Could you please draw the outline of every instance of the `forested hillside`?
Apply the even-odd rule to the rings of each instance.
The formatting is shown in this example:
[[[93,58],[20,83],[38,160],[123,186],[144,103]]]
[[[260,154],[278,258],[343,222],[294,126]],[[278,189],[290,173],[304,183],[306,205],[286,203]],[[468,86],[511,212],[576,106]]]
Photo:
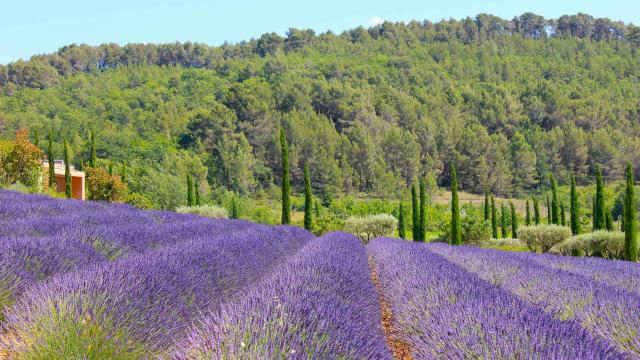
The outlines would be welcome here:
[[[294,189],[301,190],[303,163],[309,163],[314,191],[327,199],[343,193],[364,192],[375,196],[394,197],[404,193],[414,178],[432,174],[440,185],[448,185],[449,164],[456,162],[460,188],[479,194],[486,188],[500,196],[518,196],[545,188],[549,171],[564,185],[574,171],[579,185],[588,183],[599,166],[606,180],[621,179],[626,161],[633,160],[637,178],[640,174],[640,28],[583,14],[548,20],[528,12],[509,21],[486,14],[458,21],[391,23],[334,34],[292,29],[283,37],[271,33],[247,42],[212,47],[201,44],[66,46],[54,54],[37,56],[0,67],[0,137],[11,139],[18,128],[29,128],[32,139],[37,131],[43,149],[45,136],[52,130],[56,143],[54,150],[61,157],[63,140],[68,139],[76,165],[89,157],[88,133],[94,131],[101,165],[127,163],[129,189],[149,196],[159,208],[173,208],[184,203],[185,175],[192,172],[202,193],[225,188],[240,194],[255,194],[279,184],[280,164],[278,129],[284,126],[290,145],[290,163]]]

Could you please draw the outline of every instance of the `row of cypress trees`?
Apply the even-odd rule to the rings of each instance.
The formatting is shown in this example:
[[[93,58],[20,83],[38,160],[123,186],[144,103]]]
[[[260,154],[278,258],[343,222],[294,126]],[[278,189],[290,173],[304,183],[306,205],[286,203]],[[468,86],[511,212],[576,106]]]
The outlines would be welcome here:
[[[498,220],[498,211],[494,197],[487,192],[485,192],[484,207],[484,220],[491,222],[492,236],[494,238],[498,238],[499,232],[503,239],[504,238],[508,237],[510,229],[512,238],[517,238],[518,228],[518,222],[515,205],[510,201],[508,210],[504,203],[501,203],[500,208],[500,217]],[[526,209],[526,221],[529,222],[531,217],[530,214],[529,203],[527,200]]]

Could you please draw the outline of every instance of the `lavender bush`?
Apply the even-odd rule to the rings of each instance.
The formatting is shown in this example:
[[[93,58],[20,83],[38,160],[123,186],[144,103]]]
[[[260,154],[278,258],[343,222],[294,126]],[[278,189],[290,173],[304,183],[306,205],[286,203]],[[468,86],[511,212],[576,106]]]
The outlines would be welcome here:
[[[519,299],[503,289],[497,288],[431,251],[429,246],[393,239],[378,238],[367,247],[376,262],[381,283],[390,302],[399,330],[411,345],[415,359],[463,359],[477,358],[510,359],[528,358],[543,359],[617,359],[621,355],[573,321],[560,321]],[[447,245],[435,245],[441,248],[451,248]]]
[[[174,359],[391,359],[380,324],[379,306],[371,279],[364,247],[355,237],[341,233],[331,233],[309,243],[293,258],[256,286],[239,302],[225,304],[219,312],[208,315],[179,348]]]

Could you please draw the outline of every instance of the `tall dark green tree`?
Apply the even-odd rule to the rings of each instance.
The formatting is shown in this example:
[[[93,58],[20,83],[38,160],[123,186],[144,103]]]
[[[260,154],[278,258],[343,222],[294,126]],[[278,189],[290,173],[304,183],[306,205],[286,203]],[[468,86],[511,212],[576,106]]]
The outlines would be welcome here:
[[[581,232],[581,223],[580,216],[581,218],[579,202],[576,186],[576,182],[575,175],[572,175],[571,178],[570,203],[570,220],[571,230],[573,235],[579,235]]]
[[[551,213],[552,219],[551,223],[556,225],[560,225],[560,206],[557,191],[557,184],[554,176],[550,173],[550,181],[552,193],[551,206]]]
[[[489,195],[488,191],[485,191],[484,206],[484,221],[489,221],[490,219],[490,202]]]
[[[108,174],[111,176],[115,175],[114,174],[114,166],[113,161],[110,161],[108,165]]]
[[[187,206],[191,206],[195,205],[194,188],[192,175],[189,173],[187,173]]]
[[[47,152],[49,168],[48,169],[48,180],[49,188],[53,190],[53,191],[57,191],[57,186],[55,174],[55,163],[53,145],[53,133],[54,132],[50,131],[48,137],[48,150]]]
[[[95,168],[97,165],[96,144],[95,137],[94,131],[90,132],[90,157],[89,166],[93,168]]]
[[[33,144],[38,147],[39,145],[40,136],[39,135],[39,131],[40,130],[36,129],[34,131],[34,140]]]
[[[608,231],[613,231],[613,216],[610,210],[607,210],[605,215],[606,219],[605,224],[607,232]]]
[[[562,226],[566,226],[566,220],[564,203],[560,203],[560,225]]]
[[[399,203],[398,216],[398,230],[399,236],[402,240],[406,238],[406,228],[404,211],[404,207],[402,202]]]
[[[458,192],[458,187],[457,172],[454,164],[451,164],[450,168],[451,182],[451,195],[452,193],[451,202],[451,243],[454,245],[459,245],[462,243],[462,239],[460,217],[459,201]]]
[[[517,215],[515,207],[513,203],[513,202],[510,203],[511,217],[511,226],[512,238],[517,238],[518,236],[518,228]]]
[[[291,220],[290,184],[289,163],[289,155],[288,144],[284,128],[280,127],[280,132],[281,160],[282,168],[282,176],[281,193],[282,203],[281,224],[290,224]]]
[[[491,219],[492,233],[492,237],[496,239],[498,238],[498,225],[497,210],[494,197],[492,195],[491,197]]]
[[[624,220],[625,242],[625,258],[630,261],[638,261],[638,246],[637,242],[636,215],[636,207],[634,191],[634,185],[635,185],[633,172],[631,163],[629,162],[626,169],[626,185],[624,203]]]
[[[127,176],[127,163],[125,160],[122,164],[121,171],[120,175],[121,179],[122,182],[126,182]]]
[[[230,219],[239,219],[239,211],[236,196],[234,193],[231,199],[231,200]]]
[[[420,233],[419,228],[421,217],[418,199],[417,189],[414,182],[411,189],[412,201],[412,237],[414,241],[420,241]]]
[[[64,143],[64,147],[63,151],[64,151],[63,157],[64,155],[65,171],[65,195],[68,199],[72,197],[72,179],[70,171],[69,145],[67,141],[65,139]]]
[[[526,226],[530,226],[531,224],[531,216],[530,203],[528,198],[526,201],[525,220],[525,224]]]
[[[426,239],[426,222],[427,218],[426,203],[426,187],[425,182],[423,178],[421,178],[419,183],[420,187],[420,222],[419,227],[420,241],[425,243]]]
[[[308,164],[305,162],[304,169],[305,199],[304,214],[304,228],[310,231],[312,230],[313,222],[313,214],[312,209],[313,197],[311,187],[311,182],[309,172]]]
[[[596,170],[596,190],[594,210],[594,220],[593,229],[597,230],[606,229],[606,212],[604,202],[604,185],[602,177],[601,169],[598,167]]]
[[[552,207],[550,199],[548,193],[546,197],[547,215],[547,222],[548,224],[552,224]]]
[[[507,238],[508,236],[507,212],[506,208],[504,204],[505,203],[501,203],[501,232],[502,238]]]
[[[202,205],[201,201],[200,192],[200,188],[197,179],[194,179],[194,186],[193,184],[194,192],[194,201],[195,205],[199,206]]]
[[[535,225],[540,225],[541,221],[540,210],[539,203],[538,199],[534,197],[533,199],[534,215],[534,221]]]

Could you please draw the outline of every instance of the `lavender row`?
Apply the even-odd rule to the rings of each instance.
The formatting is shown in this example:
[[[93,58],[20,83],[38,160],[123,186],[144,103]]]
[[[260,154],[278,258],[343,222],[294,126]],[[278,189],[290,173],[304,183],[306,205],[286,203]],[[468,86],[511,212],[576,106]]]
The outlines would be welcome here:
[[[620,358],[620,354],[591,335],[577,323],[570,321],[560,321],[515,297],[508,292],[493,286],[429,250],[424,245],[393,239],[378,238],[368,245],[368,249],[375,262],[382,287],[391,306],[397,327],[404,339],[409,342],[416,359],[488,358],[497,359],[517,359],[522,358],[545,359],[609,359]]]
[[[301,229],[286,227],[272,227],[246,233],[240,233],[217,239],[193,241],[127,258],[90,269],[59,275],[40,285],[30,288],[7,313],[2,346],[13,356],[19,358],[85,358],[135,358],[152,354],[160,354],[177,340],[201,312],[217,308],[222,301],[238,297],[243,290],[257,281],[280,261],[293,254],[312,237],[309,233]]]
[[[240,302],[226,304],[219,312],[212,312],[202,320],[176,352],[174,359],[387,359],[391,359],[380,324],[380,312],[375,290],[371,279],[365,250],[360,241],[348,234],[333,233],[313,240],[301,250],[299,254],[277,269],[249,292]]]
[[[640,356],[640,312],[640,297],[634,294],[586,277],[539,264],[530,257],[505,252],[467,247],[451,247],[441,244],[428,246],[429,250],[442,255],[453,262],[476,274],[481,278],[512,293],[519,298],[533,305],[537,305],[556,318],[579,323],[592,334],[611,344],[621,351],[626,352],[628,356],[636,357]]]

